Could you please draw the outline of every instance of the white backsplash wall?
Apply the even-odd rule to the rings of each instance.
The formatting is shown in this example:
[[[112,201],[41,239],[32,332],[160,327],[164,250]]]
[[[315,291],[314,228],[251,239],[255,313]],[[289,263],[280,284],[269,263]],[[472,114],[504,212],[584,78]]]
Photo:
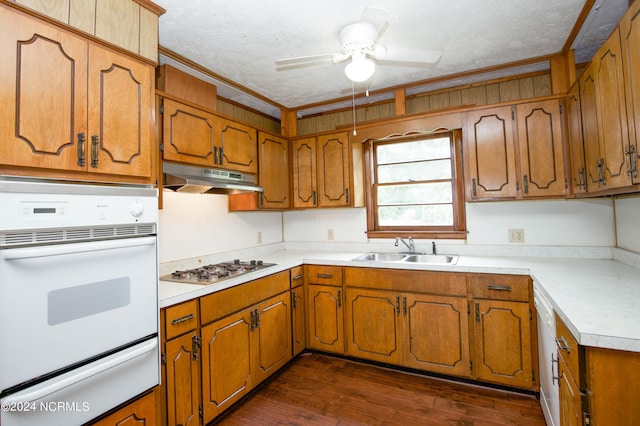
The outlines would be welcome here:
[[[228,213],[228,196],[213,194],[189,194],[164,191],[163,196],[163,209],[159,211],[159,262],[172,261],[269,244],[282,242],[282,214],[278,212],[256,212]],[[262,243],[258,243],[258,232],[261,232]]]
[[[625,198],[619,198],[615,200],[615,211],[617,246],[623,249],[638,253],[640,253],[640,196]]]
[[[607,198],[587,200],[552,200],[468,203],[466,207],[468,234],[467,245],[508,245],[515,248],[519,246],[585,246],[612,247],[614,243],[614,228],[612,200]],[[284,213],[284,241],[289,242],[329,242],[329,232],[333,229],[333,242],[367,242],[366,231],[366,209],[316,209],[314,210],[292,211]],[[524,229],[524,243],[508,243],[508,232],[510,228]]]

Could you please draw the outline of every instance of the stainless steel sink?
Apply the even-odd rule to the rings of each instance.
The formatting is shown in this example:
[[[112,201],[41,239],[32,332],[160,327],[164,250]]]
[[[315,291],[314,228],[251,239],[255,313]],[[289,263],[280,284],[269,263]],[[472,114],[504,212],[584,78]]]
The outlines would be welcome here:
[[[369,252],[354,258],[351,260],[358,261],[369,261],[392,262],[424,263],[435,264],[454,264],[458,261],[458,256],[444,255],[436,255],[417,253],[416,254],[400,253]]]
[[[458,258],[457,256],[443,255],[417,254],[413,255],[410,255],[403,259],[404,262],[422,263],[443,264],[455,264]]]
[[[392,261],[398,262],[409,256],[407,254],[397,253],[390,253],[370,252],[372,253],[367,253],[357,257],[351,260],[375,261]]]

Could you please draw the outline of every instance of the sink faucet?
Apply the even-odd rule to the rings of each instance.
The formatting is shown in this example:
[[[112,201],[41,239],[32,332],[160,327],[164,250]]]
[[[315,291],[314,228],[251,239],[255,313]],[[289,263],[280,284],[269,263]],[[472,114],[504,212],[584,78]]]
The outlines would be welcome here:
[[[410,235],[407,240],[408,240],[408,244],[404,239],[400,237],[396,237],[394,246],[398,248],[399,242],[402,242],[410,251],[410,253],[415,253],[415,244],[413,239]]]

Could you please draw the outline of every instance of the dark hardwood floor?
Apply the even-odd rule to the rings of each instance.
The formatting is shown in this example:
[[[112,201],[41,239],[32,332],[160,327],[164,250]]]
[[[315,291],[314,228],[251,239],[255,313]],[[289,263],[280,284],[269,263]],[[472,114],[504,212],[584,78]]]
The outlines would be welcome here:
[[[546,425],[538,400],[535,397],[405,373],[329,356],[316,354],[303,354],[255,393],[251,395],[222,417],[217,424],[226,426],[239,425],[460,425],[466,426],[485,425]]]

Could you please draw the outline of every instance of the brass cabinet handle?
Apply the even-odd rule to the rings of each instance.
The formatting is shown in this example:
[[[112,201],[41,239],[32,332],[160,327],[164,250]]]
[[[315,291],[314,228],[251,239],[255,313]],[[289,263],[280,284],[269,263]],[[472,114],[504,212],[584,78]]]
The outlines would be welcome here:
[[[78,133],[77,137],[78,141],[77,150],[77,162],[78,166],[83,167],[85,166],[85,150],[84,146],[86,139],[85,134],[83,133]]]
[[[400,297],[398,296],[396,296],[396,313],[399,314],[400,312]]]
[[[631,175],[634,179],[637,178],[637,170],[635,150],[635,145],[631,144],[630,144],[628,149],[624,153],[629,156],[629,162],[627,168],[627,175]]]
[[[218,147],[214,146],[214,164],[217,165],[218,165]]]
[[[291,279],[295,281],[300,279],[304,277],[302,276],[304,275],[300,274],[295,276]]]
[[[197,335],[193,335],[192,338],[192,358],[194,361],[198,361],[199,357],[198,350],[201,345],[201,341],[199,337]]]
[[[176,325],[183,322],[193,319],[195,317],[193,313],[192,315],[191,313],[184,316],[177,318],[173,319],[171,322],[171,324],[175,326]]]
[[[259,328],[260,326],[260,315],[258,309],[255,309],[254,312],[255,312],[254,316],[255,320],[255,328]]]
[[[223,147],[220,147],[219,150],[219,165],[223,165]]]
[[[403,297],[403,315],[407,316],[407,302],[406,297]]]
[[[488,288],[489,290],[504,291],[510,291],[512,290],[511,286],[497,285],[489,285]]]
[[[291,290],[292,302],[292,308],[297,308],[297,299],[296,295],[295,290]]]
[[[317,276],[319,278],[331,278],[334,276],[331,274],[318,273]]]
[[[529,190],[529,182],[528,175],[524,175],[523,177],[523,181],[524,193],[527,194],[528,194]]]
[[[473,178],[472,181],[472,194],[474,197],[477,196],[477,185],[476,178]]]
[[[341,290],[338,290],[337,295],[337,301],[338,307],[341,307],[342,306],[341,297]]]
[[[480,312],[479,303],[476,302],[475,305],[475,318],[476,322],[480,323]]]
[[[313,197],[313,205],[317,205],[317,196],[316,191],[313,191],[312,195]]]
[[[98,166],[98,147],[99,139],[97,135],[92,135],[91,138],[91,167],[93,168],[97,168]]]
[[[348,204],[350,203],[349,188],[345,188],[346,198],[346,203]]]

